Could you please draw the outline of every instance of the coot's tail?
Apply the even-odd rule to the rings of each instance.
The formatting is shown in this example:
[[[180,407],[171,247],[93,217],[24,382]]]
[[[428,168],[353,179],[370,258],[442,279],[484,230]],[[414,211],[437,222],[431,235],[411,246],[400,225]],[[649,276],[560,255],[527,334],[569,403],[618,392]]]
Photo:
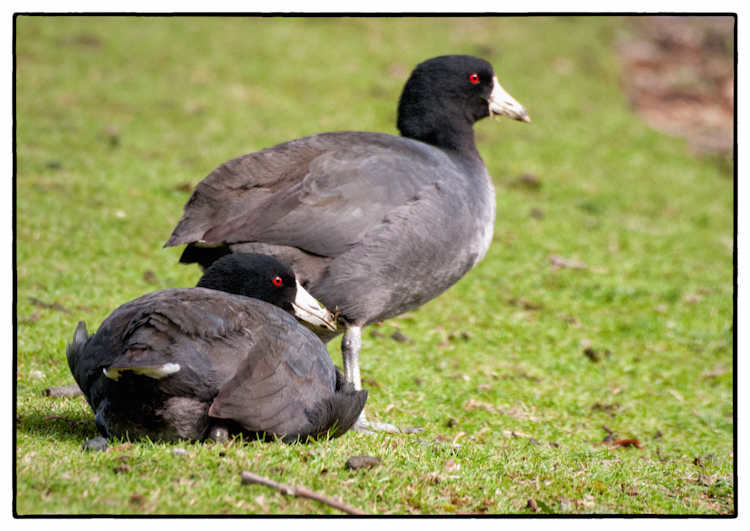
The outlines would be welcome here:
[[[74,378],[85,394],[87,395],[87,381],[83,374],[80,374],[80,367],[81,357],[85,348],[91,337],[88,332],[84,321],[79,321],[73,337],[72,342],[68,344],[66,354],[69,367]]]
[[[304,442],[308,437],[315,439],[327,436],[334,438],[341,436],[354,426],[363,410],[369,393],[365,390],[356,391],[351,384],[346,384],[332,396],[317,404],[313,411],[308,413],[309,424],[297,433],[285,435],[282,440],[289,442],[299,441]]]
[[[364,409],[369,393],[365,390],[356,390],[352,384],[345,381],[344,377],[339,368],[335,367],[336,377],[335,394],[320,402],[311,411],[307,412],[309,422],[307,426],[295,434],[288,434],[282,440],[286,442],[305,441],[309,437],[314,439],[327,436],[334,438],[341,436],[353,427]]]
[[[222,257],[233,253],[228,246],[224,245],[212,247],[203,247],[192,244],[188,244],[185,248],[180,258],[179,262],[185,264],[198,263],[202,269],[204,271],[217,260]]]

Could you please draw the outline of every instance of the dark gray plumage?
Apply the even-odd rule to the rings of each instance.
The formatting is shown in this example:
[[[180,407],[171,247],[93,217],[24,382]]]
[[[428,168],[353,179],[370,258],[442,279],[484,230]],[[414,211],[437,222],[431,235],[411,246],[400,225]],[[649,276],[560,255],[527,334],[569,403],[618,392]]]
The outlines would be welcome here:
[[[363,409],[368,394],[346,384],[321,341],[289,313],[296,295],[294,272],[273,258],[239,254],[222,258],[206,271],[196,288],[159,290],[122,305],[103,322],[97,333],[90,337],[83,322],[79,323],[67,353],[70,369],[93,409],[98,430],[106,437],[121,436],[167,441],[182,439],[204,440],[218,427],[232,433],[277,435],[288,441],[326,435],[338,436],[350,429]],[[271,283],[276,276],[284,282],[279,287]],[[242,295],[255,295],[262,300]]]
[[[237,158],[222,165],[199,184],[185,206],[185,214],[165,246],[188,244],[179,261],[207,266],[223,254],[253,251],[275,256],[295,269],[303,285],[327,307],[339,309],[339,320],[347,328],[342,344],[346,378],[360,388],[358,361],[362,327],[393,317],[422,305],[451,287],[484,256],[492,239],[496,204],[493,183],[474,144],[473,123],[494,113],[529,122],[525,110],[500,87],[490,63],[470,56],[445,56],[426,61],[415,69],[405,87],[399,105],[398,127],[403,136],[361,132],[326,133],[299,139]],[[327,342],[337,334],[324,331],[318,335]]]

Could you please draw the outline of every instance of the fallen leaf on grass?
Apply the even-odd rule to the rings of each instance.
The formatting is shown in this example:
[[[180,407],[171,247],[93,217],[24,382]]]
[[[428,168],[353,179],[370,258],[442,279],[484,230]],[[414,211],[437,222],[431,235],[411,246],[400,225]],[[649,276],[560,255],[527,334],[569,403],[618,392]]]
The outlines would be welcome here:
[[[591,406],[592,411],[600,411],[606,413],[611,417],[615,417],[616,413],[620,408],[620,403],[608,404],[596,403]],[[605,431],[608,431],[608,428],[605,428]]]
[[[194,189],[192,183],[188,182],[183,182],[173,187],[172,189],[176,191],[183,192],[190,192]]]
[[[565,513],[569,513],[572,509],[573,508],[573,504],[571,499],[565,496],[560,496],[559,498],[560,508],[561,512]]]
[[[535,174],[530,172],[527,172],[517,178],[506,181],[508,187],[517,188],[524,188],[530,190],[535,190],[539,189],[541,185],[541,181]]]
[[[404,334],[399,330],[397,330],[392,334],[391,338],[401,343],[409,344],[413,343],[413,340]]]
[[[468,411],[474,409],[483,409],[491,413],[496,413],[495,407],[490,404],[478,402],[472,397],[467,403],[464,408],[464,409]]]
[[[591,340],[585,338],[580,341],[580,345],[584,353],[592,362],[597,363],[602,360],[602,356],[599,351],[595,350],[592,346]],[[611,351],[605,350],[603,355],[607,356],[611,355]]]
[[[452,441],[452,444],[455,445],[459,439],[465,436],[466,436],[466,432],[462,431],[455,435]]]
[[[727,372],[725,367],[721,366],[717,366],[714,370],[706,373],[704,373],[700,376],[704,379],[715,378],[724,374]]]
[[[578,507],[582,507],[588,509],[589,509],[595,506],[595,500],[592,494],[586,494],[582,499],[578,500],[574,500],[574,502]]]
[[[420,478],[421,482],[432,485],[436,485],[443,481],[445,478],[436,472],[432,472],[425,475]]]
[[[685,401],[684,397],[679,393],[676,391],[672,389],[669,389],[668,392],[679,401],[684,403]]]
[[[452,418],[448,418],[445,423],[445,426],[452,428],[458,426],[459,422],[457,419]]]
[[[116,474],[122,474],[127,473],[131,470],[131,466],[127,463],[122,465],[117,466],[113,469]]]
[[[369,468],[381,465],[381,460],[379,457],[366,455],[360,455],[351,457],[346,461],[345,465],[347,469],[354,470]]]
[[[536,383],[540,383],[544,380],[538,376],[534,376],[524,371],[520,368],[516,368],[517,372],[513,374],[504,374],[499,378],[503,380],[514,379],[525,379],[530,381],[534,381]]]
[[[19,319],[19,323],[32,323],[37,321],[41,315],[39,311],[35,311],[28,317],[23,318]]]
[[[110,124],[106,130],[106,137],[111,147],[117,147],[120,142],[120,133],[118,128],[116,125]]]
[[[474,409],[483,409],[491,413],[510,417],[522,420],[529,420],[533,422],[539,422],[539,418],[534,416],[527,412],[516,408],[507,408],[503,406],[496,408],[490,404],[486,403],[478,402],[472,397],[463,408],[468,411]]]
[[[562,268],[582,269],[586,269],[587,265],[581,262],[577,262],[570,260],[564,258],[558,255],[554,254],[550,256],[551,265],[550,268],[556,270]]]
[[[142,507],[144,506],[146,501],[146,497],[143,494],[135,493],[130,497],[129,502],[130,504],[138,507]]]
[[[454,459],[450,459],[443,467],[449,473],[460,469],[460,464],[457,464]]]
[[[533,512],[537,513],[541,512],[541,510],[538,505],[536,501],[532,498],[527,499],[527,507],[531,509]]]
[[[569,315],[563,315],[562,318],[564,321],[572,324],[577,327],[581,327],[582,323],[578,317]]]
[[[508,300],[509,304],[523,308],[522,309],[534,311],[544,308],[542,304],[534,303],[526,299],[522,298],[516,299],[517,298],[512,298]]]
[[[507,436],[510,436],[516,438],[532,438],[532,436],[524,433],[522,432],[510,430],[502,430],[502,433]]]
[[[595,444],[606,445],[621,448],[634,447],[638,449],[641,449],[645,447],[645,445],[637,439],[622,439],[618,440],[613,440]]]
[[[112,451],[123,451],[131,449],[134,445],[134,444],[130,442],[126,442],[111,448]]]

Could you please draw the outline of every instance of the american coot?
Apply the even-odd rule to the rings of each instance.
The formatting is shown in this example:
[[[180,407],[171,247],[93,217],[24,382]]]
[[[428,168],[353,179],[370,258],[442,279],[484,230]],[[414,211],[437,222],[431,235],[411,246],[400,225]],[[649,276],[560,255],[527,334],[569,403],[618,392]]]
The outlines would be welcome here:
[[[68,365],[94,412],[97,429],[105,437],[145,438],[159,441],[221,439],[232,433],[279,435],[285,442],[330,434],[336,438],[351,428],[364,408],[368,392],[355,390],[337,369],[320,339],[296,321],[291,312],[313,324],[335,329],[334,317],[298,285],[293,270],[272,257],[254,254],[236,254],[222,258],[207,269],[196,288],[159,290],[118,307],[104,322],[92,337],[81,321],[67,350]]]
[[[188,244],[179,261],[207,266],[226,253],[254,251],[273,255],[294,268],[305,287],[328,308],[339,308],[339,320],[345,327],[342,349],[346,379],[361,389],[358,361],[362,328],[418,307],[450,288],[484,256],[492,239],[496,205],[493,183],[475,146],[473,123],[494,113],[529,123],[524,108],[503,90],[489,62],[470,56],[443,56],[423,62],[410,75],[399,102],[397,126],[403,137],[367,132],[336,132],[301,138],[227,161],[197,185],[186,205],[184,215],[165,246]],[[322,331],[321,338],[328,342],[337,333]]]

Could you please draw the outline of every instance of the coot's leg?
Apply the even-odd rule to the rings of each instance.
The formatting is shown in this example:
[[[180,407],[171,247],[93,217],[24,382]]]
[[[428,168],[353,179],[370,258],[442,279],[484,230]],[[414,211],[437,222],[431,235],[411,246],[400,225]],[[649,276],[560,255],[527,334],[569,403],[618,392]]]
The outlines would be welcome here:
[[[361,327],[357,326],[348,326],[344,334],[342,341],[342,352],[344,369],[344,373],[346,381],[353,384],[356,390],[362,389],[359,365],[359,360],[362,342],[361,335]],[[360,432],[375,431],[385,431],[391,433],[395,433],[400,431],[398,427],[392,424],[376,422],[371,422],[367,420],[365,411],[363,410],[353,429]]]
[[[356,326],[347,327],[342,340],[342,352],[344,369],[344,373],[346,381],[353,384],[356,390],[362,390],[359,366],[359,360],[362,342],[361,337],[361,327]]]

